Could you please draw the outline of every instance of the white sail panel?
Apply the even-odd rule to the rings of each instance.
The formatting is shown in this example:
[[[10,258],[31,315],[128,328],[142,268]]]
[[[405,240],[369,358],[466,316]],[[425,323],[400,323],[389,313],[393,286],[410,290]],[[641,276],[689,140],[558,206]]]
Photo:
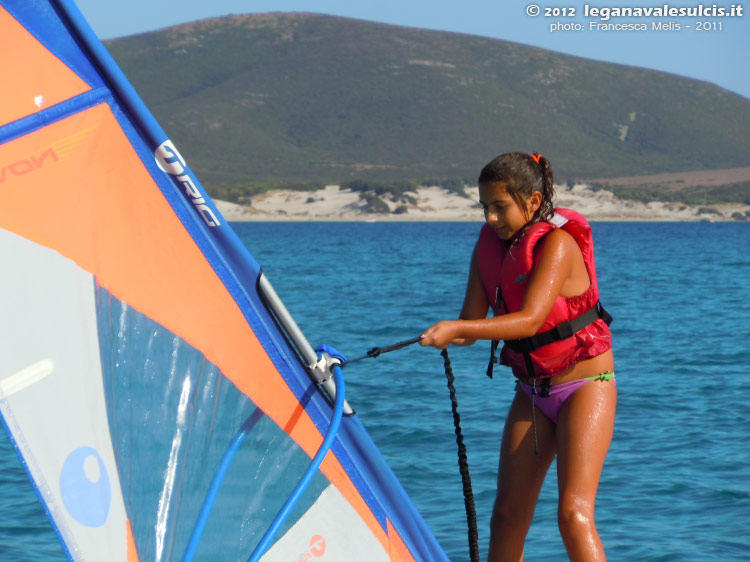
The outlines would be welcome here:
[[[380,543],[375,539],[365,524],[334,486],[328,486],[315,503],[297,522],[262,558],[261,562],[275,562],[304,561],[317,559],[326,560],[355,560],[359,562],[389,562],[391,558]]]
[[[13,343],[13,349],[5,351],[0,368],[0,408],[48,510],[72,556],[84,560],[126,560],[128,527],[109,431],[100,364],[93,277],[59,254],[4,230],[0,230],[0,255],[11,262],[23,262],[24,266],[0,277],[0,292],[13,297],[4,299],[3,314],[7,321],[0,324],[0,341]]]

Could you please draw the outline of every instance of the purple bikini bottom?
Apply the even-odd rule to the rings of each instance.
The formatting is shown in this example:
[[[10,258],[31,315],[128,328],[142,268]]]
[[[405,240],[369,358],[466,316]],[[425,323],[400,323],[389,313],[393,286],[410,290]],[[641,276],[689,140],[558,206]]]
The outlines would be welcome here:
[[[551,385],[549,388],[549,397],[542,397],[538,394],[540,389],[537,385],[537,392],[534,396],[534,390],[533,386],[518,380],[518,384],[525,394],[534,400],[534,403],[552,422],[557,423],[561,409],[565,403],[576,390],[582,386],[594,380],[617,382],[613,372],[606,372],[601,374],[557,385]]]

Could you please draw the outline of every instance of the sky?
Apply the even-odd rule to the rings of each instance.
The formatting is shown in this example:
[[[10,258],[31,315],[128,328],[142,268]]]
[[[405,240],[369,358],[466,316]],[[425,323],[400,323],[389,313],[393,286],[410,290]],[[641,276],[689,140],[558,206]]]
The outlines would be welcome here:
[[[750,1],[747,16],[741,0],[736,3],[701,3],[697,0],[644,0],[640,3],[629,2],[617,4],[612,0],[507,0],[120,0],[76,0],[79,8],[100,39],[107,39],[149,31],[205,18],[234,14],[273,12],[307,12],[343,16],[378,22],[435,30],[456,32],[507,40],[592,59],[658,70],[709,82],[750,99]],[[618,15],[617,11],[627,8],[643,10],[629,17]],[[704,11],[700,16],[679,16],[699,7]],[[735,15],[720,15],[718,9],[733,10]],[[673,10],[663,17],[653,10]]]

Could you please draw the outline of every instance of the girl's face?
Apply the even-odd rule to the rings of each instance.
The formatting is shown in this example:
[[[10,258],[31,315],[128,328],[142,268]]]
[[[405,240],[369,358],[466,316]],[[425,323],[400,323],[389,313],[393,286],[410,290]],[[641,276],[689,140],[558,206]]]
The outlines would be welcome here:
[[[534,191],[524,203],[519,206],[507,190],[504,182],[488,182],[479,186],[480,202],[484,210],[485,220],[493,229],[501,240],[509,240],[525,226],[539,207],[541,202],[541,194]]]

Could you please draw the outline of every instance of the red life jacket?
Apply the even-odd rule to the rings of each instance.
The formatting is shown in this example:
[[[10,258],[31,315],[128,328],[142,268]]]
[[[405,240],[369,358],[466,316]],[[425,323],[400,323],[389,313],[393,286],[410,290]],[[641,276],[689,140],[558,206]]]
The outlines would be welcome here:
[[[480,275],[488,301],[492,306],[495,315],[519,311],[538,257],[534,255],[534,248],[545,235],[556,228],[561,228],[573,236],[582,253],[591,285],[583,294],[568,298],[558,295],[550,312],[535,336],[521,340],[505,340],[500,359],[501,364],[511,367],[515,376],[545,379],[555,376],[576,363],[602,354],[612,347],[609,325],[611,318],[600,306],[594,258],[593,241],[590,226],[582,215],[572,210],[558,208],[550,221],[541,221],[528,227],[517,244],[510,248],[508,242],[501,240],[489,225],[485,224],[480,232],[477,248]]]

